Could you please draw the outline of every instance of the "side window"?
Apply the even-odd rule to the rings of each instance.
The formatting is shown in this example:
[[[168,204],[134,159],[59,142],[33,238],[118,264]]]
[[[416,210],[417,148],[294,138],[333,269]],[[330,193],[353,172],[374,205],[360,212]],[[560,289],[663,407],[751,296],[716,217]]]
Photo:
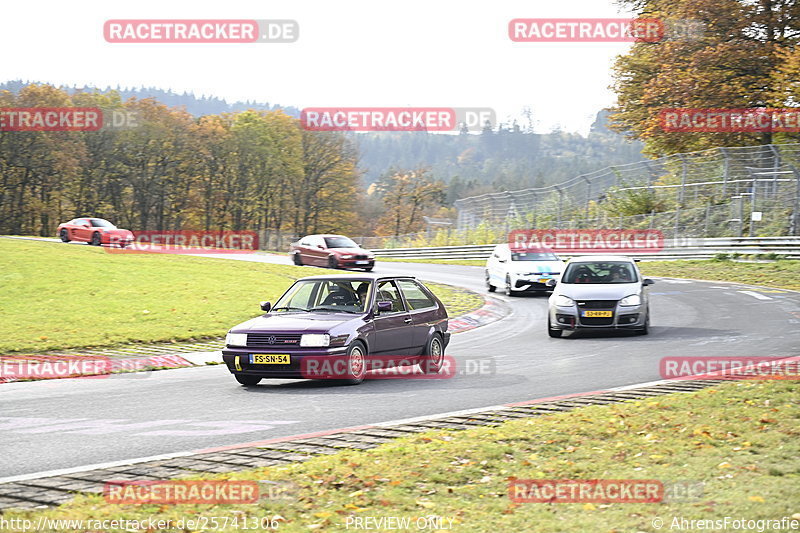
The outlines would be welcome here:
[[[319,286],[318,291],[316,295],[315,301],[312,307],[320,306],[329,298],[331,294],[336,288],[331,282],[322,282]]]
[[[405,307],[397,287],[393,281],[383,281],[378,286],[378,292],[376,301],[388,301],[392,302],[392,307],[391,312],[398,312],[405,311]]]
[[[410,310],[415,310],[435,307],[435,301],[419,286],[417,282],[410,280],[398,280],[398,284],[405,298]]]

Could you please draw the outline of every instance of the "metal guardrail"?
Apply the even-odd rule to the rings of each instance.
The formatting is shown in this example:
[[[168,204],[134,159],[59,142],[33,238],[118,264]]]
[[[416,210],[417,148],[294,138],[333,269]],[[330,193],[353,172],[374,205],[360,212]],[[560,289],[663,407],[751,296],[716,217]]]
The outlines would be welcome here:
[[[773,253],[792,259],[800,259],[800,237],[787,236],[789,237],[766,237],[750,238],[746,237],[718,238],[699,238],[667,239],[663,250],[656,252],[634,253],[622,253],[618,254],[644,260],[710,259],[719,254],[735,254],[748,255]],[[377,249],[373,250],[377,257],[427,259],[484,259],[488,258],[496,244],[482,245],[450,246],[437,247]],[[568,258],[580,255],[589,255],[591,251],[584,253],[558,253],[563,257]],[[604,250],[603,255],[609,255]]]

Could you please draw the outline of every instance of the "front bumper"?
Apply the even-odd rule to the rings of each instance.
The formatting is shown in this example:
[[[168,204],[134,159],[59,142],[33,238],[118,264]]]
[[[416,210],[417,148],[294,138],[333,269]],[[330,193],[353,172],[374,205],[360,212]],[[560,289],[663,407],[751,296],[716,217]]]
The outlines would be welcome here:
[[[589,329],[639,329],[645,326],[647,320],[646,309],[642,306],[619,306],[609,311],[613,312],[611,317],[597,317],[593,318],[581,317],[576,307],[562,307],[550,306],[550,323],[552,329],[568,330]]]
[[[132,235],[128,236],[124,236],[109,234],[101,234],[101,244],[127,246],[131,245],[135,241]]]
[[[545,284],[551,279],[559,279],[551,276],[521,276],[516,278],[511,278],[512,287],[517,290],[534,292],[547,291],[552,291],[552,287],[549,287]]]
[[[308,378],[308,361],[326,359],[330,358],[331,362],[347,360],[347,346],[331,348],[315,348],[284,350],[265,350],[261,348],[239,348],[227,347],[222,350],[223,361],[231,373],[269,378],[297,378],[301,379]],[[288,354],[290,358],[290,364],[258,364],[250,362],[250,354]]]
[[[343,259],[339,258],[337,261],[340,268],[373,268],[375,263],[374,259],[367,260],[359,259]]]

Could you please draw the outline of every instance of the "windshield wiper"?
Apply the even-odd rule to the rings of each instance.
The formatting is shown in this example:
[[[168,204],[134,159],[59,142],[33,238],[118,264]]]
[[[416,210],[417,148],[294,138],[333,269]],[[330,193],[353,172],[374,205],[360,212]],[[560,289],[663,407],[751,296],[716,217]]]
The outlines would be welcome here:
[[[310,310],[303,308],[299,307],[287,306],[280,306],[282,307],[277,307],[272,309],[272,311],[283,310],[296,310],[308,312]]]

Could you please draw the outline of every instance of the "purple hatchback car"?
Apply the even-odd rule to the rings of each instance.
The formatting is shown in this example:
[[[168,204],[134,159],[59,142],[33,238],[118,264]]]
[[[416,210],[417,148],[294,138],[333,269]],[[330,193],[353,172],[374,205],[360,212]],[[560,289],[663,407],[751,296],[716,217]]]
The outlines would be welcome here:
[[[273,306],[268,302],[262,302],[261,307],[265,314],[233,327],[227,335],[223,358],[226,365],[239,383],[246,386],[255,386],[263,378],[337,379],[349,384],[360,384],[368,370],[417,363],[425,373],[438,373],[443,365],[445,348],[449,342],[448,317],[444,304],[426,287],[413,277],[340,274],[308,277],[297,280]]]

